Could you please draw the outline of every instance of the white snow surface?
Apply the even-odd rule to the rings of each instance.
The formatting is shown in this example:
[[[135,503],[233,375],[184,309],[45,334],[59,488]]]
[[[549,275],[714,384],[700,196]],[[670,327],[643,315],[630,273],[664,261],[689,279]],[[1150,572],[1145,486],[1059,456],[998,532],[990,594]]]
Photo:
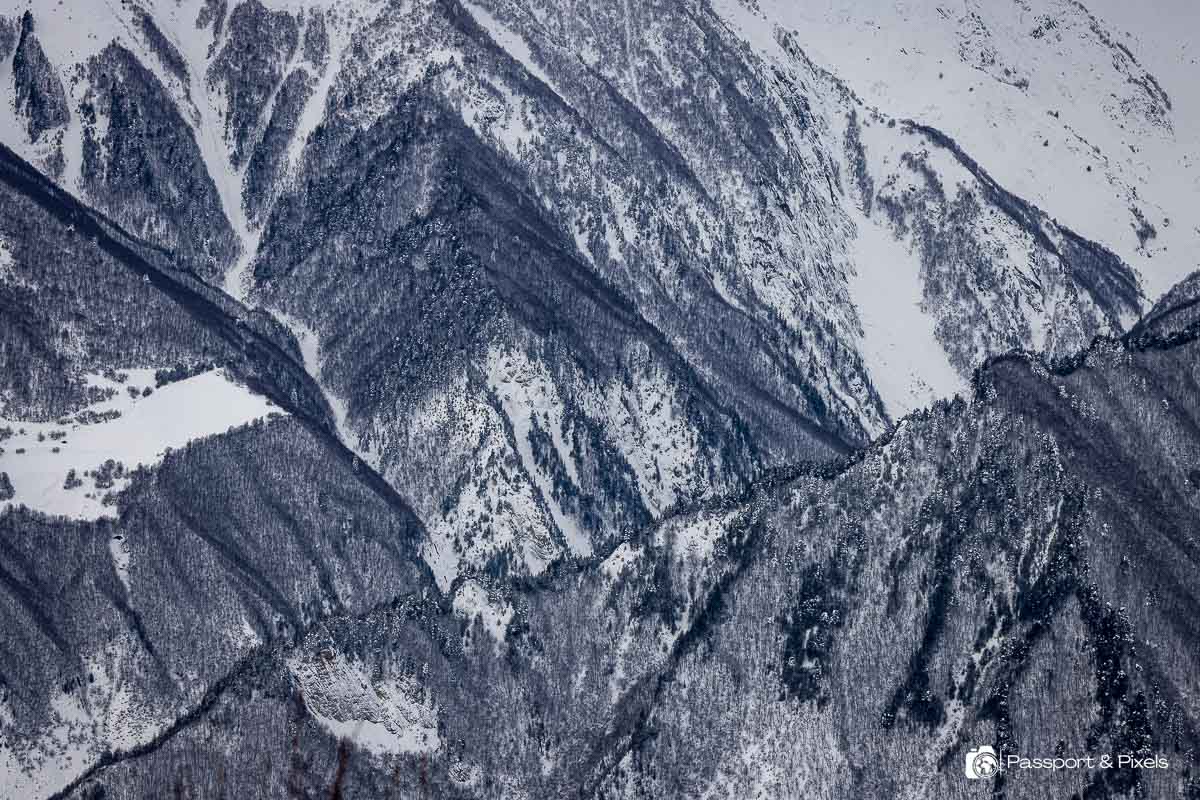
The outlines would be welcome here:
[[[604,386],[597,416],[605,421],[609,435],[636,475],[640,494],[646,507],[656,516],[679,501],[695,476],[694,465],[700,461],[700,434],[689,422],[675,390],[665,376],[649,371],[633,376],[632,386],[616,379]]]
[[[477,617],[481,619],[485,629],[499,644],[505,640],[508,626],[514,616],[514,610],[511,604],[504,600],[491,598],[483,586],[473,579],[463,582],[453,600],[453,608],[455,613],[468,621],[472,621]]]
[[[6,285],[15,287],[32,288],[31,284],[24,279],[15,269],[15,263],[11,251],[11,244],[0,234],[0,285]]]
[[[965,388],[965,381],[955,370],[935,333],[935,321],[921,309],[922,294],[919,257],[903,243],[897,241],[881,222],[859,212],[854,214],[857,236],[851,243],[855,273],[850,280],[851,294],[862,319],[863,335],[859,348],[890,417],[895,420],[916,409],[930,405],[937,399],[952,396]]]
[[[600,569],[611,581],[619,577],[627,565],[637,563],[643,555],[643,549],[628,542],[621,542],[605,560],[601,562]]]
[[[837,76],[868,105],[892,116],[932,125],[950,135],[1005,188],[1032,202],[1081,235],[1106,245],[1142,274],[1146,296],[1152,301],[1200,264],[1200,230],[1192,213],[1200,197],[1200,100],[1194,86],[1200,71],[1194,33],[1200,26],[1200,5],[1183,0],[1133,4],[1098,0],[1081,5],[1070,0],[1021,0],[1013,4],[968,0],[953,4],[864,0],[760,0],[755,11],[740,0],[716,0],[717,11],[766,58],[787,61],[775,38],[778,29],[794,32],[808,57]],[[1136,234],[1135,207],[1157,231],[1143,246]],[[1150,75],[1167,93],[1172,107],[1165,111],[1151,100]]]
[[[512,546],[533,575],[539,574],[562,552],[555,542],[551,528],[552,521],[537,498],[537,488],[522,466],[515,469],[513,444],[505,427],[505,415],[480,396],[464,371],[450,377],[447,390],[427,395],[398,432],[399,449],[407,455],[389,466],[385,476],[396,486],[404,487],[427,531],[427,540],[422,546],[422,555],[431,568],[441,590],[447,593],[462,564],[483,565],[493,552]],[[445,484],[465,473],[472,474],[471,490],[460,492],[451,508],[443,508],[440,499],[424,491],[421,486]],[[481,471],[477,465],[494,465]],[[503,506],[509,513],[497,513]]]
[[[110,459],[123,464],[126,470],[157,464],[169,449],[177,449],[194,440],[219,433],[280,412],[268,399],[231,380],[224,370],[213,370],[154,390],[147,398],[140,395],[141,388],[154,387],[154,369],[132,369],[123,371],[128,377],[123,384],[97,375],[87,378],[92,385],[116,390],[108,400],[91,405],[85,410],[99,414],[116,411],[121,415],[115,419],[86,423],[72,418],[63,425],[56,422],[36,423],[4,418],[0,409],[0,429],[11,428],[14,434],[0,445],[0,471],[8,474],[16,495],[10,502],[49,514],[87,520],[116,516],[116,507],[103,502],[105,493],[117,493],[128,484],[128,479],[117,479],[109,490],[95,489],[92,477],[83,475]],[[74,469],[83,485],[68,489],[63,486],[69,469]],[[126,389],[136,387],[140,394],[135,400]]]

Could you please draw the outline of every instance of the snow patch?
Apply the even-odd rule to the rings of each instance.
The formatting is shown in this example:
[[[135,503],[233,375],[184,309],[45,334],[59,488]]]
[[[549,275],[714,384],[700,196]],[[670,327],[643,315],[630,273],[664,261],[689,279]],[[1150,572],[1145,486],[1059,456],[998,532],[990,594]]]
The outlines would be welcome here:
[[[511,604],[506,601],[494,602],[483,587],[477,581],[469,580],[463,583],[453,600],[454,612],[469,622],[479,617],[488,633],[499,643],[504,643],[508,626],[514,616],[514,610]]]
[[[486,9],[468,0],[464,0],[463,4],[481,26],[485,28],[493,40],[498,45],[524,66],[527,71],[549,87],[554,88],[551,80],[545,72],[534,60],[529,46],[523,37],[509,28]]]
[[[605,387],[601,412],[607,419],[606,429],[618,449],[634,471],[644,504],[656,516],[679,500],[685,488],[695,477],[694,465],[701,460],[697,432],[688,424],[685,412],[676,406],[675,389],[662,376],[648,375],[635,379],[632,387],[618,380]]]
[[[670,533],[673,541],[673,553],[676,557],[702,563],[711,559],[717,542],[727,529],[728,516],[723,515],[712,517],[702,516],[690,519],[682,524],[670,523],[659,528],[655,538],[662,543],[665,534]]]
[[[966,383],[952,366],[948,356],[935,334],[935,321],[921,309],[922,293],[919,257],[875,220],[858,213],[854,220],[858,235],[851,243],[851,256],[856,269],[850,281],[851,296],[862,321],[863,335],[859,349],[890,417],[896,419],[918,408],[929,406],[938,398],[949,397],[963,390]]]
[[[89,376],[89,384],[115,393],[70,418],[48,423],[34,423],[0,417],[0,429],[11,429],[13,434],[0,445],[0,472],[8,472],[16,496],[10,501],[49,514],[87,520],[117,516],[113,497],[129,484],[128,473],[139,465],[154,466],[169,450],[281,412],[270,401],[232,380],[224,370],[213,370],[154,390],[154,369],[130,369],[123,383],[99,376]],[[66,480],[71,469],[80,485],[71,486]],[[101,466],[111,460],[114,464],[106,476]],[[148,397],[141,393],[146,387],[153,389]],[[135,398],[128,389],[138,389]]]
[[[128,544],[128,539],[122,534],[118,534],[109,539],[108,546],[110,556],[117,576],[126,590],[126,594],[132,594],[129,578],[129,568],[131,560],[131,555]]]
[[[614,550],[609,557],[602,562],[600,567],[602,572],[611,580],[618,578],[627,565],[636,563],[642,556],[643,551],[641,547],[636,547],[627,542],[621,542]]]
[[[16,263],[11,251],[11,244],[0,234],[0,284],[16,288],[34,289],[34,285],[28,281],[15,269]]]

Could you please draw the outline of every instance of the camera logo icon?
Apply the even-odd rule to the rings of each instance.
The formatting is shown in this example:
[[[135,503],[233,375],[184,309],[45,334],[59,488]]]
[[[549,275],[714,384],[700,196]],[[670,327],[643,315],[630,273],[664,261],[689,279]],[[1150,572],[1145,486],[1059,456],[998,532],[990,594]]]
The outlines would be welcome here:
[[[990,779],[1000,771],[1001,766],[1000,759],[993,747],[988,745],[975,747],[966,753],[965,760],[965,774],[968,779]]]

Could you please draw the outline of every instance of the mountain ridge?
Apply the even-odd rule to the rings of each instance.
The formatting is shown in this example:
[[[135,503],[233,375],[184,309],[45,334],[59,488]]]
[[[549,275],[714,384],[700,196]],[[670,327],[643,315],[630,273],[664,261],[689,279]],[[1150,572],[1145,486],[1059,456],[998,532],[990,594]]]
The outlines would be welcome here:
[[[0,195],[0,466],[0,651],[0,787],[25,796],[380,796],[531,797],[800,796],[1190,796],[1196,792],[1195,580],[1200,463],[1195,276],[1185,278],[1189,168],[1185,153],[1193,107],[1172,66],[1185,51],[1144,55],[1144,42],[1067,0],[1022,0],[1007,14],[972,0],[960,10],[890,3],[658,2],[150,0],[104,10],[0,3]],[[1009,752],[1161,754],[1164,771],[1020,772],[964,783],[964,750],[989,741]]]

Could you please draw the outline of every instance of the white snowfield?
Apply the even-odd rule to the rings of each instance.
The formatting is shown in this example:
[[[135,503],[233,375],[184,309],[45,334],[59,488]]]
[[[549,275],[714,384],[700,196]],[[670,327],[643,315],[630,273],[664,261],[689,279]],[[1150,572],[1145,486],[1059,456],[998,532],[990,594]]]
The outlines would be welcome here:
[[[485,629],[495,640],[498,644],[505,641],[508,627],[515,613],[511,603],[499,598],[493,600],[482,585],[473,579],[463,583],[453,599],[452,606],[455,614],[471,623],[479,616]]]
[[[784,60],[775,38],[777,29],[795,33],[808,58],[837,76],[869,106],[891,116],[933,126],[954,138],[1000,185],[1035,204],[1077,233],[1107,246],[1140,273],[1150,303],[1200,265],[1200,230],[1193,213],[1200,196],[1200,49],[1194,34],[1200,27],[1200,4],[1187,0],[1132,3],[1115,0],[1023,0],[1014,4],[972,0],[949,3],[878,0],[767,0],[747,4],[737,0],[715,0],[718,11],[762,56]],[[1152,238],[1138,238],[1139,216],[1156,230]]]
[[[123,476],[140,464],[149,467],[158,463],[169,449],[176,449],[203,437],[214,435],[281,412],[268,399],[231,380],[224,370],[213,370],[154,390],[154,369],[123,370],[128,377],[122,384],[99,376],[88,376],[90,385],[116,390],[113,396],[84,410],[99,415],[119,411],[119,418],[81,423],[74,414],[68,424],[24,422],[5,418],[0,408],[0,430],[10,428],[13,435],[0,443],[0,472],[7,472],[16,495],[9,502],[50,514],[85,520],[116,516],[116,505],[103,503],[107,493],[115,493],[128,486],[129,478],[114,476],[112,487],[96,488],[95,471],[110,459],[123,465]],[[81,485],[65,488],[68,471],[74,469]],[[136,399],[130,395],[129,387],[139,390]],[[147,386],[153,390],[147,397],[140,394]]]
[[[895,420],[917,409],[965,390],[966,382],[955,370],[935,334],[935,320],[923,311],[919,256],[897,240],[884,224],[854,208],[850,210],[858,235],[852,242],[855,273],[850,280],[851,294],[862,318],[863,332],[860,350],[890,416]]]

